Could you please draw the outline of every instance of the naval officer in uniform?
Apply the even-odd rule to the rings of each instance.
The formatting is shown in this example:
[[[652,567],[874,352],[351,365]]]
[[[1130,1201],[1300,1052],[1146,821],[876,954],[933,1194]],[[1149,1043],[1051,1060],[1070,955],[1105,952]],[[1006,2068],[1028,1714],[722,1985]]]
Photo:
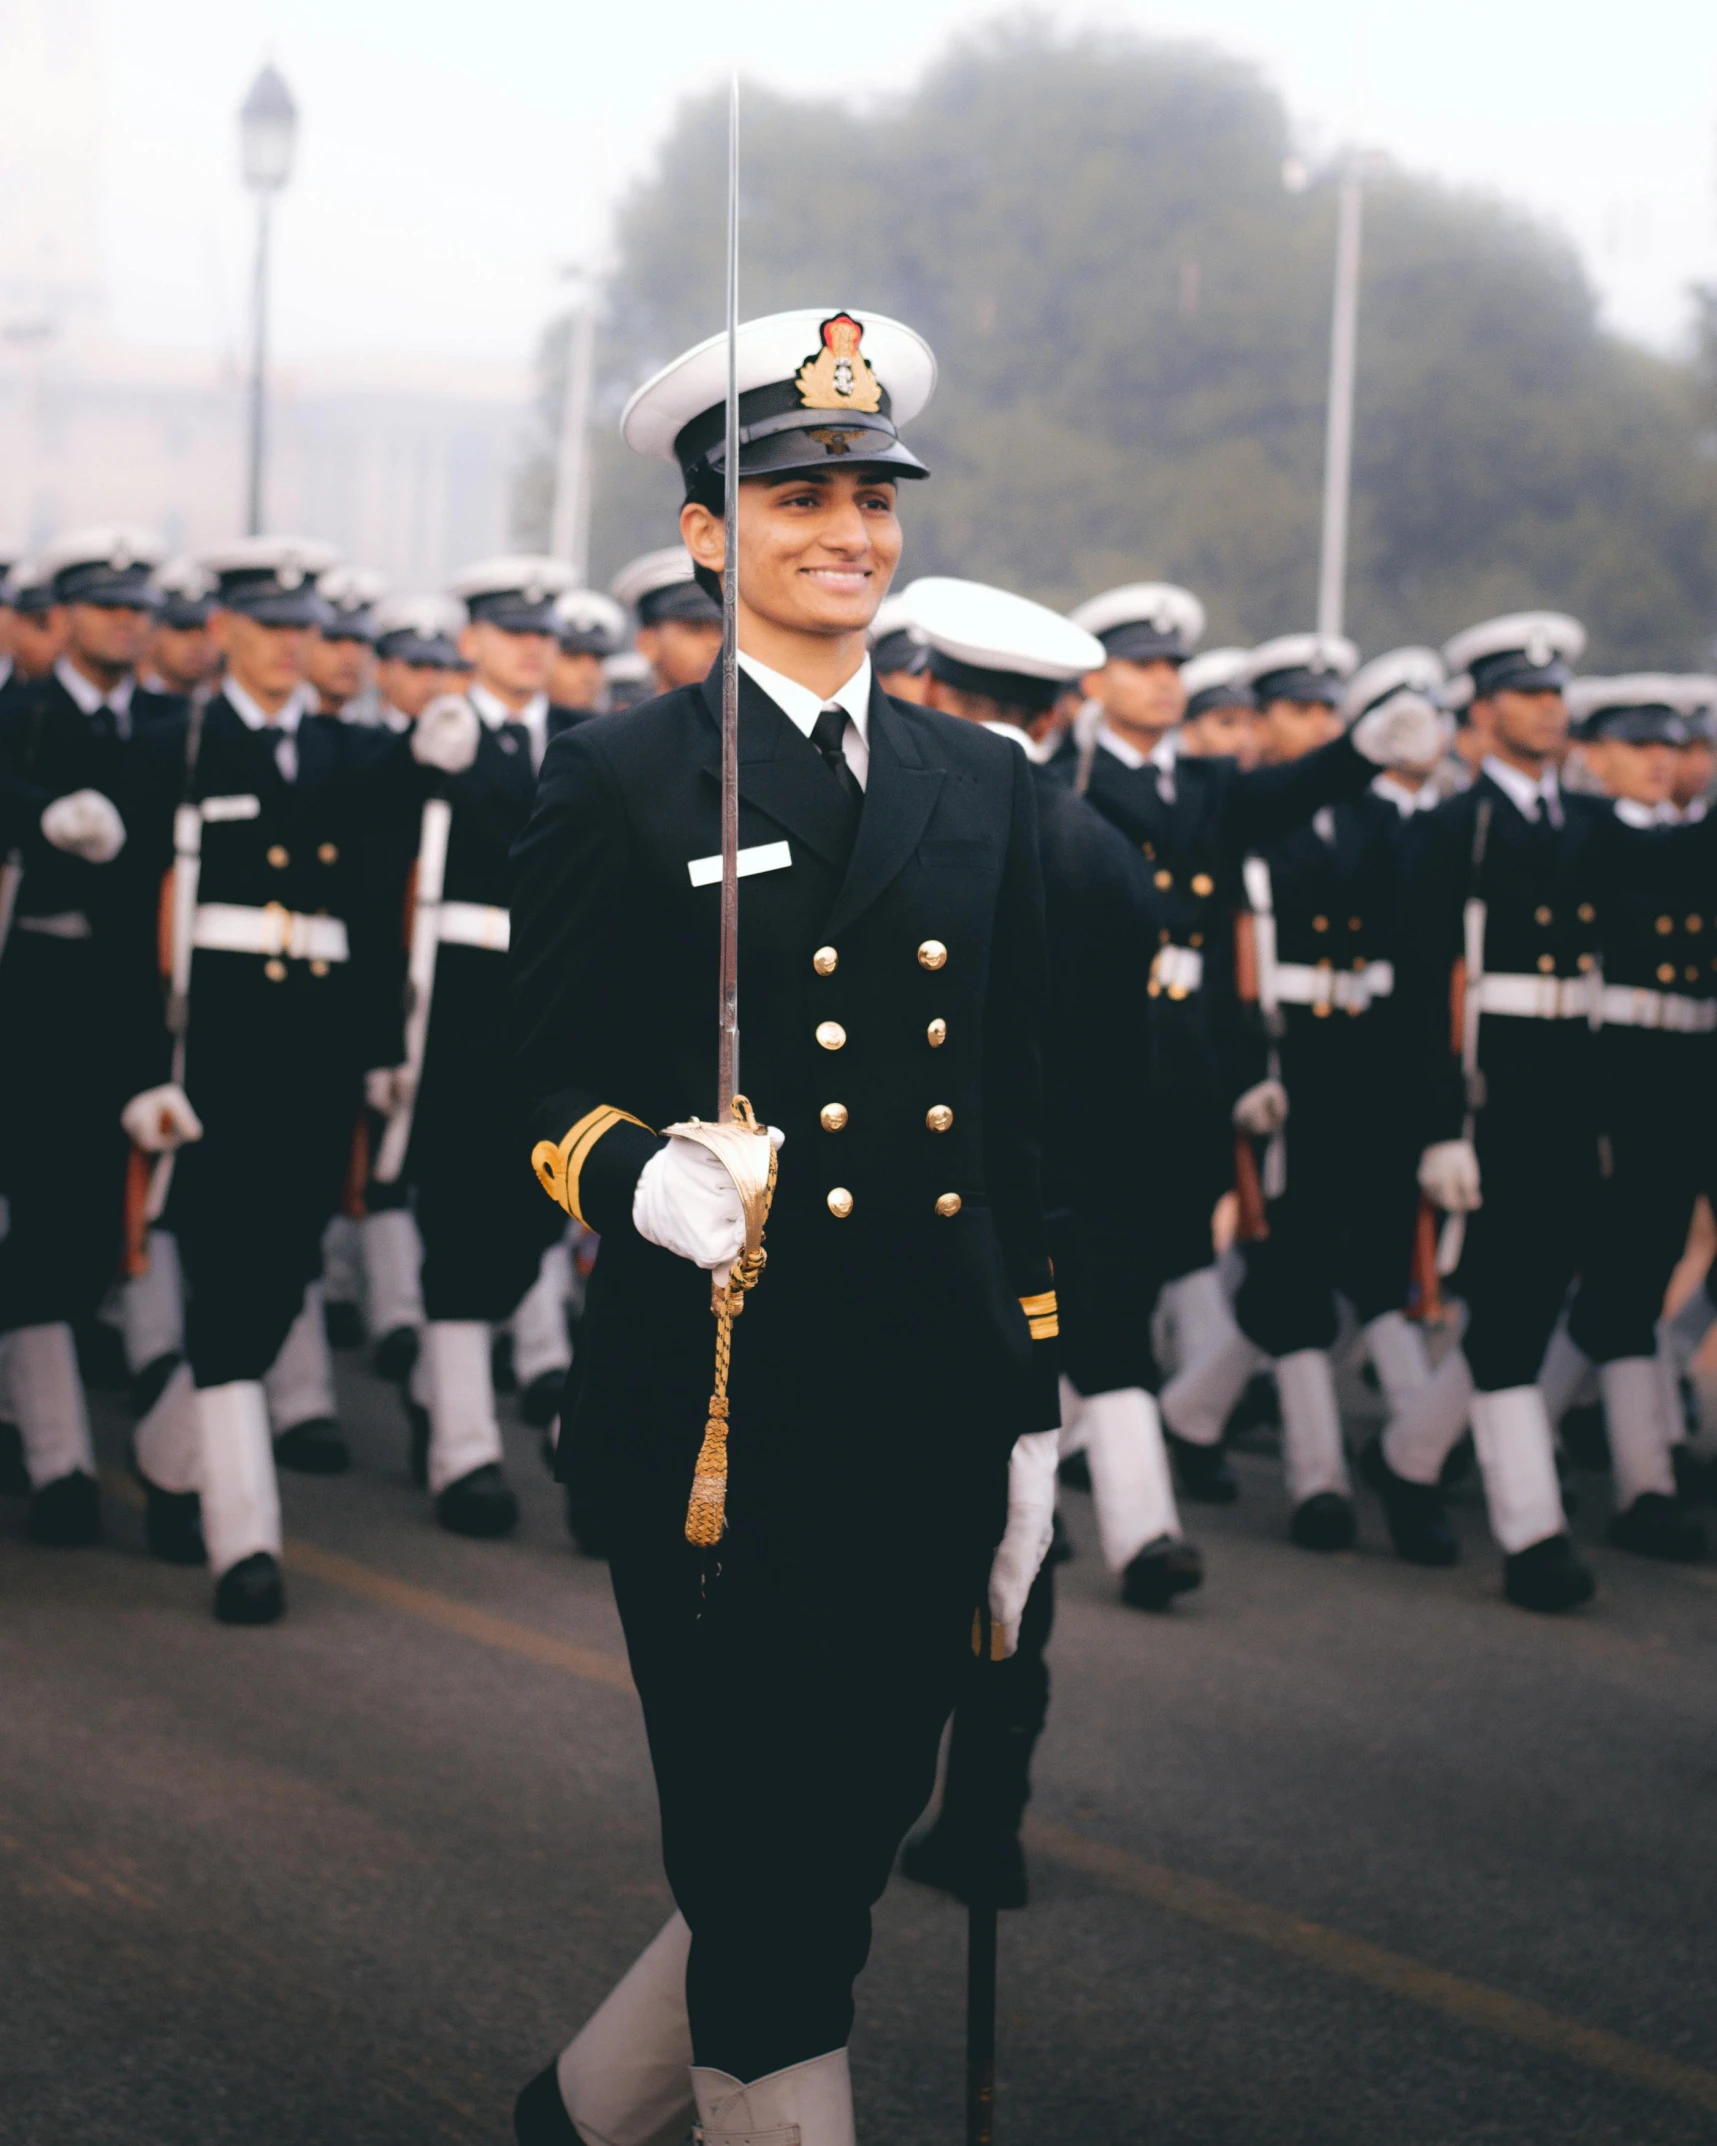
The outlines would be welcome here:
[[[674,545],[638,556],[621,569],[610,585],[613,599],[633,611],[637,621],[635,649],[649,665],[658,692],[700,683],[720,649],[722,626],[720,607],[696,577],[693,561],[683,545]]]
[[[533,819],[516,849],[513,956],[520,1059],[545,1184],[602,1236],[583,1326],[577,1404],[560,1442],[561,1470],[585,1471],[606,1503],[613,1578],[650,1739],[676,1916],[577,2040],[520,2098],[519,2138],[642,2146],[699,2117],[706,2146],[777,2136],[807,2146],[852,2146],[846,2046],[873,1903],[934,1778],[937,1746],[985,1603],[1003,1631],[1015,1624],[1051,1529],[1056,1315],[1039,1189],[1044,928],[1031,767],[1007,741],[877,691],[864,638],[900,555],[897,488],[925,472],[897,431],[929,399],[934,361],[912,330],[872,315],[818,308],[740,327],[739,762],[741,1088],[784,1139],[763,1277],[733,1333],[727,1532],[713,1553],[690,1548],[683,1532],[711,1383],[710,1269],[725,1269],[742,1244],[738,1196],[701,1147],[656,1129],[716,1108],[720,676],[570,732],[550,750]],[[679,359],[635,396],[624,422],[633,447],[680,463],[687,490],[680,528],[707,589],[720,587],[725,336]],[[758,1725],[777,1739],[775,1762],[753,1763]]]
[[[605,711],[608,688],[603,666],[625,646],[625,615],[615,600],[594,589],[570,588],[555,603],[557,649],[548,685],[551,704],[561,719],[552,726],[552,735],[577,720]]]

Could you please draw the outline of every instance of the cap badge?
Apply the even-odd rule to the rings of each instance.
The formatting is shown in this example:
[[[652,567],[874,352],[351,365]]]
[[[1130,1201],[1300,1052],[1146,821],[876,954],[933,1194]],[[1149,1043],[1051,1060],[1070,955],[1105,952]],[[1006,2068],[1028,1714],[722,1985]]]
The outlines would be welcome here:
[[[827,426],[809,427],[807,436],[819,443],[831,457],[846,456],[850,451],[850,442],[864,436],[862,429]]]
[[[803,363],[795,378],[802,406],[809,409],[852,409],[871,414],[881,408],[882,387],[861,350],[863,326],[843,312],[822,323],[821,329],[822,349]]]
[[[1554,651],[1550,637],[1542,628],[1535,628],[1529,635],[1524,652],[1530,664],[1539,668],[1547,666],[1552,659]]]
[[[130,543],[122,537],[113,546],[107,564],[115,571],[124,572],[129,570],[135,563]]]
[[[305,577],[303,566],[294,557],[287,555],[282,561],[276,570],[275,578],[282,591],[291,591],[297,589],[302,583]]]

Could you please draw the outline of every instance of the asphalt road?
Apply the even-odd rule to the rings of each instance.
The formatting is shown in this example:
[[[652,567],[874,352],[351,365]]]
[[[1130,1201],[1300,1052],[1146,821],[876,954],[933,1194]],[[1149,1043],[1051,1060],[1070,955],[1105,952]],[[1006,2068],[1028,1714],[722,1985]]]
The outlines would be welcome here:
[[[1053,1704],[1031,1827],[1032,1906],[1003,1920],[1000,2146],[1253,2146],[1253,2142],[1626,2146],[1717,2139],[1717,1569],[1658,1569],[1594,1548],[1604,1593],[1591,1613],[1542,1621],[1504,1607],[1476,1505],[1463,1504],[1464,1564],[1432,1575],[1393,1562],[1373,1506],[1357,1552],[1326,1560],[1290,1548],[1275,1464],[1248,1452],[1238,1508],[1189,1515],[1209,1560],[1206,1591],[1161,1619],[1120,1608],[1096,1556],[1087,1498],[1063,1499],[1080,1555],[1062,1571]],[[573,1553],[529,1432],[508,1430],[526,1519],[510,1545],[443,1537],[407,1479],[396,1403],[349,1355],[341,1375],[359,1465],[343,1480],[287,1479],[291,1612],[280,1628],[233,1632],[212,1623],[206,1577],[152,1564],[119,1481],[103,1549],[54,1554],[24,1541],[21,1506],[0,1505],[0,2139],[35,2146],[305,2146],[508,2140],[511,2096],[589,2010],[667,1913],[645,1750],[603,1569]],[[862,2137],[873,2146],[956,2146],[961,2132],[962,1911],[901,1880],[882,1903],[853,2046]],[[102,1404],[103,1458],[122,1460],[123,1412]],[[1590,1481],[1579,1532],[1601,1537],[1602,1493]]]

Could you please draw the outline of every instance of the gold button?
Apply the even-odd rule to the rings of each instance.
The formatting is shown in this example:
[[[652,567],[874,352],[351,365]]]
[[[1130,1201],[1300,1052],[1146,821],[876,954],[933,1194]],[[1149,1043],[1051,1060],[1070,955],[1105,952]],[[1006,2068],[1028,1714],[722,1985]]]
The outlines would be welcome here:
[[[1358,916],[1351,916],[1348,920],[1348,929],[1351,931],[1359,931],[1362,927],[1362,919]]]
[[[1656,931],[1661,935],[1669,935],[1673,930],[1673,919],[1668,915],[1658,917],[1656,921]]]
[[[847,1041],[847,1032],[841,1024],[831,1021],[827,1021],[817,1024],[815,1038],[819,1045],[826,1050],[833,1051],[841,1049]]]
[[[1203,933],[1194,932],[1189,935],[1189,944],[1194,949],[1201,949],[1204,942]]]
[[[1550,974],[1554,972],[1555,966],[1555,957],[1547,953],[1538,957],[1537,966],[1541,973]]]
[[[1159,869],[1154,875],[1154,885],[1160,890],[1165,890],[1173,885],[1173,874],[1165,869]]]
[[[927,1127],[934,1133],[944,1133],[951,1128],[953,1121],[953,1112],[949,1106],[939,1104],[933,1106],[927,1111],[925,1121]]]
[[[1589,902],[1580,904],[1577,911],[1577,916],[1582,923],[1591,923],[1595,917],[1595,909]]]
[[[338,848],[333,842],[324,842],[319,845],[317,853],[319,861],[326,866],[332,866],[338,859]]]
[[[813,968],[819,976],[828,976],[834,973],[838,965],[838,954],[835,948],[826,945],[817,949],[812,958]]]
[[[1684,971],[1685,978],[1689,983],[1698,981],[1698,971],[1695,965],[1688,965]]]
[[[939,1048],[945,1041],[948,1033],[946,1021],[938,1017],[929,1023],[926,1033],[930,1047]]]
[[[277,958],[271,958],[265,964],[264,973],[268,980],[277,983],[285,979],[287,971],[285,962]]]
[[[1690,914],[1686,920],[1686,929],[1691,934],[1696,934],[1703,929],[1703,918],[1697,914]]]
[[[1672,964],[1660,964],[1656,971],[1657,979],[1664,984],[1672,983],[1675,979],[1675,970]]]
[[[1315,915],[1312,920],[1312,927],[1315,932],[1320,933],[1328,932],[1329,922],[1327,916]]]
[[[961,1212],[962,1200],[960,1194],[950,1192],[939,1195],[934,1205],[936,1213],[943,1218],[950,1218]]]
[[[1170,943],[1171,935],[1168,929],[1164,928],[1159,930],[1159,944],[1166,945]]]
[[[1146,859],[1154,860],[1156,854],[1153,843],[1145,840],[1141,846]]]
[[[1581,953],[1577,959],[1577,966],[1582,973],[1590,972],[1594,965],[1594,956],[1589,953]]]
[[[276,869],[283,869],[289,864],[289,852],[280,844],[270,845],[266,853],[266,858],[269,865]]]
[[[309,965],[312,976],[318,978],[326,977],[329,972],[329,963],[319,960],[312,960]]]
[[[929,971],[937,971],[944,967],[948,958],[948,950],[940,940],[928,939],[917,948],[917,960],[922,967]]]
[[[1193,876],[1190,883],[1193,893],[1200,898],[1207,898],[1214,892],[1214,881],[1208,874],[1198,873]]]
[[[832,1132],[841,1130],[847,1125],[849,1115],[848,1107],[839,1102],[832,1102],[823,1106],[819,1114],[820,1123],[824,1129]]]
[[[1354,972],[1363,972],[1367,965],[1364,955],[1355,955],[1351,962],[1351,967]],[[1357,1011],[1357,1008],[1350,1007],[1349,1011]]]
[[[1551,909],[1545,905],[1539,905],[1535,910],[1535,921],[1541,926],[1549,926],[1553,920]]]
[[[837,1186],[829,1191],[826,1197],[826,1204],[831,1214],[838,1219],[844,1219],[851,1215],[854,1204],[853,1194],[845,1187]]]

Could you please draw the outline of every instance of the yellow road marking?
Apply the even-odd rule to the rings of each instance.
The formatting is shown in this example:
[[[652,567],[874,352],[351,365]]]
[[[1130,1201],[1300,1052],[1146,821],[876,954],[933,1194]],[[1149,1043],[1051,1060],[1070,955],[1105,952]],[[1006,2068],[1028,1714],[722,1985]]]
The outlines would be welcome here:
[[[1182,1873],[1050,1822],[1027,1820],[1022,1838],[1033,1852],[1225,1935],[1240,1937],[1338,1976],[1717,2115],[1717,2072],[1678,2061],[1607,2030],[1586,2026],[1540,2005],[1241,1895],[1213,1881]],[[289,1539],[284,1550],[288,1568],[483,1644],[616,1690],[634,1689],[626,1662],[403,1580],[301,1539]]]

